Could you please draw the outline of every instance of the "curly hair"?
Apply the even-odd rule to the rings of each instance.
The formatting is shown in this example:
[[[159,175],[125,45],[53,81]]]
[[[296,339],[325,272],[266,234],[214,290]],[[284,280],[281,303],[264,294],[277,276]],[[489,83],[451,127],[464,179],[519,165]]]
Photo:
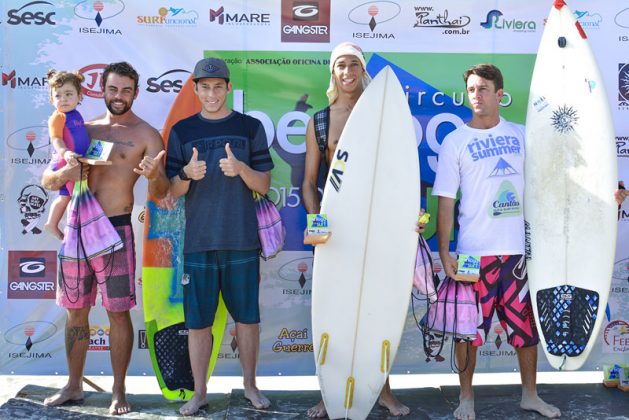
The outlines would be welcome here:
[[[57,71],[54,69],[50,69],[47,73],[46,77],[48,81],[49,87],[49,93],[51,100],[53,95],[53,90],[60,88],[67,83],[71,83],[76,89],[78,94],[81,94],[81,84],[85,79],[83,75],[77,71],[73,72],[65,71]]]

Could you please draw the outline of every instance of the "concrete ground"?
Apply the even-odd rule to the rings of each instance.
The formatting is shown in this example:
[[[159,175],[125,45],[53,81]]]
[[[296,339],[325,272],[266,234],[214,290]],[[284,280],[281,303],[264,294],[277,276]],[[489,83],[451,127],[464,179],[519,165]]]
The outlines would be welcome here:
[[[61,388],[67,380],[67,376],[36,376],[0,375],[0,406],[15,395],[23,386],[30,384],[53,388]],[[391,375],[390,382],[393,389],[419,388],[435,386],[451,386],[458,385],[458,377],[454,374],[417,374],[413,375]],[[259,388],[263,390],[319,390],[316,376],[276,376],[272,377],[258,377]],[[602,372],[596,371],[589,372],[538,372],[538,383],[556,384],[567,383],[602,383]],[[130,394],[161,394],[155,377],[149,376],[128,376],[127,381],[127,389]],[[474,378],[474,385],[520,384],[519,372],[511,373],[477,373]],[[213,376],[208,384],[208,393],[229,393],[233,389],[242,389],[241,377]],[[110,376],[89,376],[86,378],[106,391],[110,391],[114,378]],[[85,384],[85,390],[92,390],[89,385]]]
[[[273,402],[269,410],[255,410],[243,399],[241,377],[212,377],[209,383],[210,404],[202,414],[204,418],[229,419],[280,419],[305,418],[305,411],[319,400],[317,377],[278,377],[259,377],[258,385]],[[63,376],[0,376],[0,419],[11,418],[64,419],[99,419],[108,418],[106,410],[110,397],[109,393],[96,392],[86,384],[86,400],[83,407],[64,407],[60,409],[45,408],[42,404],[43,398],[62,386],[67,378]],[[562,409],[565,418],[622,419],[629,410],[629,394],[616,390],[605,389],[601,384],[602,372],[543,372],[538,375],[540,396]],[[413,410],[407,419],[433,419],[450,418],[458,399],[458,380],[455,374],[429,375],[391,375],[391,385],[399,399]],[[477,396],[477,411],[484,413],[478,418],[495,419],[511,418],[533,419],[541,417],[536,414],[525,412],[519,409],[519,373],[475,374],[475,388]],[[128,377],[127,384],[129,399],[135,410],[123,418],[149,418],[162,419],[179,417],[177,411],[180,403],[167,402],[162,398],[155,377]],[[106,391],[110,391],[113,378],[106,376],[87,378]],[[368,419],[389,419],[387,411],[376,406]]]

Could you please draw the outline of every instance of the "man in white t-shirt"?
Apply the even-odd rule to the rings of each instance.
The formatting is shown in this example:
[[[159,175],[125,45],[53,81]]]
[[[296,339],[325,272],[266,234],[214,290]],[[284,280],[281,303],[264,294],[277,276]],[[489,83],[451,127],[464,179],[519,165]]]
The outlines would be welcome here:
[[[561,415],[560,410],[538,398],[536,387],[537,344],[539,340],[534,320],[526,273],[523,209],[524,127],[502,119],[499,114],[499,105],[503,95],[503,79],[500,70],[492,64],[480,64],[467,70],[464,75],[469,102],[473,112],[472,120],[446,136],[441,147],[433,195],[438,196],[438,232],[439,254],[447,276],[454,278],[457,270],[457,261],[449,252],[449,243],[454,221],[455,199],[460,188],[461,194],[458,222],[460,227],[457,246],[457,253],[480,258],[480,280],[473,285],[476,292],[479,312],[482,316],[476,338],[472,343],[456,342],[456,357],[459,366],[464,366],[467,360],[467,368],[459,373],[460,387],[460,404],[453,414],[456,419],[475,419],[472,383],[478,346],[482,345],[490,329],[494,310],[508,336],[508,342],[515,348],[521,372],[522,388],[521,408],[535,411],[548,418],[556,418]]]

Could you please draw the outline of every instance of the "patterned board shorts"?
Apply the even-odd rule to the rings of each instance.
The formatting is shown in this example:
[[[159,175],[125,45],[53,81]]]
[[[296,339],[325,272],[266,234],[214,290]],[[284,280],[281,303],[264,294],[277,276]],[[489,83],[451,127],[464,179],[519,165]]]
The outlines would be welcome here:
[[[136,305],[136,298],[134,277],[135,273],[135,254],[134,239],[130,215],[114,216],[109,219],[119,235],[124,245],[122,248],[113,253],[105,254],[87,261],[59,261],[57,293],[56,301],[59,306],[69,309],[79,309],[94,306],[96,301],[97,290],[100,289],[103,307],[109,311],[114,312],[128,311]]]
[[[486,339],[491,328],[493,316],[495,311],[502,327],[506,332],[509,344],[516,348],[534,346],[538,344],[539,339],[534,319],[528,283],[525,257],[521,255],[511,255],[507,256],[493,256],[481,257],[480,272],[480,279],[473,286],[477,296],[479,315],[479,322],[476,339],[471,344],[475,346],[481,346]]]

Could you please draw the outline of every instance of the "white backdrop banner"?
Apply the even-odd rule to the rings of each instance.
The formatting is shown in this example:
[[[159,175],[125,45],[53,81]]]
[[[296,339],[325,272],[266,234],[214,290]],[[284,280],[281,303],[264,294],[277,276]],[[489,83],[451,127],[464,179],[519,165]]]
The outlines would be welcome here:
[[[305,126],[313,113],[327,105],[325,93],[329,79],[329,53],[337,43],[349,40],[360,44],[366,53],[368,71],[373,75],[386,65],[392,66],[404,86],[415,122],[422,183],[422,206],[436,216],[436,201],[431,195],[440,145],[445,135],[471,117],[461,73],[473,64],[492,61],[504,72],[506,93],[501,112],[506,119],[524,124],[530,78],[551,0],[473,2],[465,0],[372,1],[356,0],[227,0],[220,2],[174,0],[166,5],[130,0],[43,1],[7,0],[0,3],[1,62],[0,183],[0,374],[65,374],[64,311],[55,305],[58,241],[42,231],[51,203],[58,193],[44,190],[39,181],[52,153],[46,122],[52,110],[45,75],[48,69],[78,70],[85,76],[83,101],[78,109],[87,121],[105,112],[101,82],[104,65],[117,61],[128,61],[140,72],[140,91],[132,109],[159,131],[196,61],[206,56],[220,56],[230,64],[234,89],[229,105],[263,121],[275,167],[270,198],[276,203],[288,228],[286,248],[279,256],[262,264],[261,309],[262,313],[259,375],[314,375],[310,314],[312,259],[311,248],[301,244],[306,215],[301,200],[305,147]],[[629,180],[629,0],[598,2],[575,0],[569,4],[587,34],[600,67],[614,116],[620,180]],[[629,348],[629,202],[620,210],[617,253],[609,305],[597,344],[584,368],[592,371],[607,363],[626,361]],[[393,371],[397,373],[441,373],[451,371],[449,341],[440,358],[426,361],[421,335],[415,323],[426,310],[426,300],[414,299]],[[90,317],[91,337],[85,374],[111,374],[107,316],[99,302]],[[496,321],[486,344],[480,349],[477,370],[487,372],[511,371],[518,367],[514,350],[507,345],[505,332]],[[140,302],[131,312],[136,336],[129,374],[152,374]],[[234,323],[229,320],[215,373],[221,375],[240,374]],[[133,216],[137,256],[141,262],[146,181],[136,184]],[[424,235],[436,250],[435,216]],[[551,369],[542,355],[539,370]],[[141,266],[135,274],[141,292]]]

